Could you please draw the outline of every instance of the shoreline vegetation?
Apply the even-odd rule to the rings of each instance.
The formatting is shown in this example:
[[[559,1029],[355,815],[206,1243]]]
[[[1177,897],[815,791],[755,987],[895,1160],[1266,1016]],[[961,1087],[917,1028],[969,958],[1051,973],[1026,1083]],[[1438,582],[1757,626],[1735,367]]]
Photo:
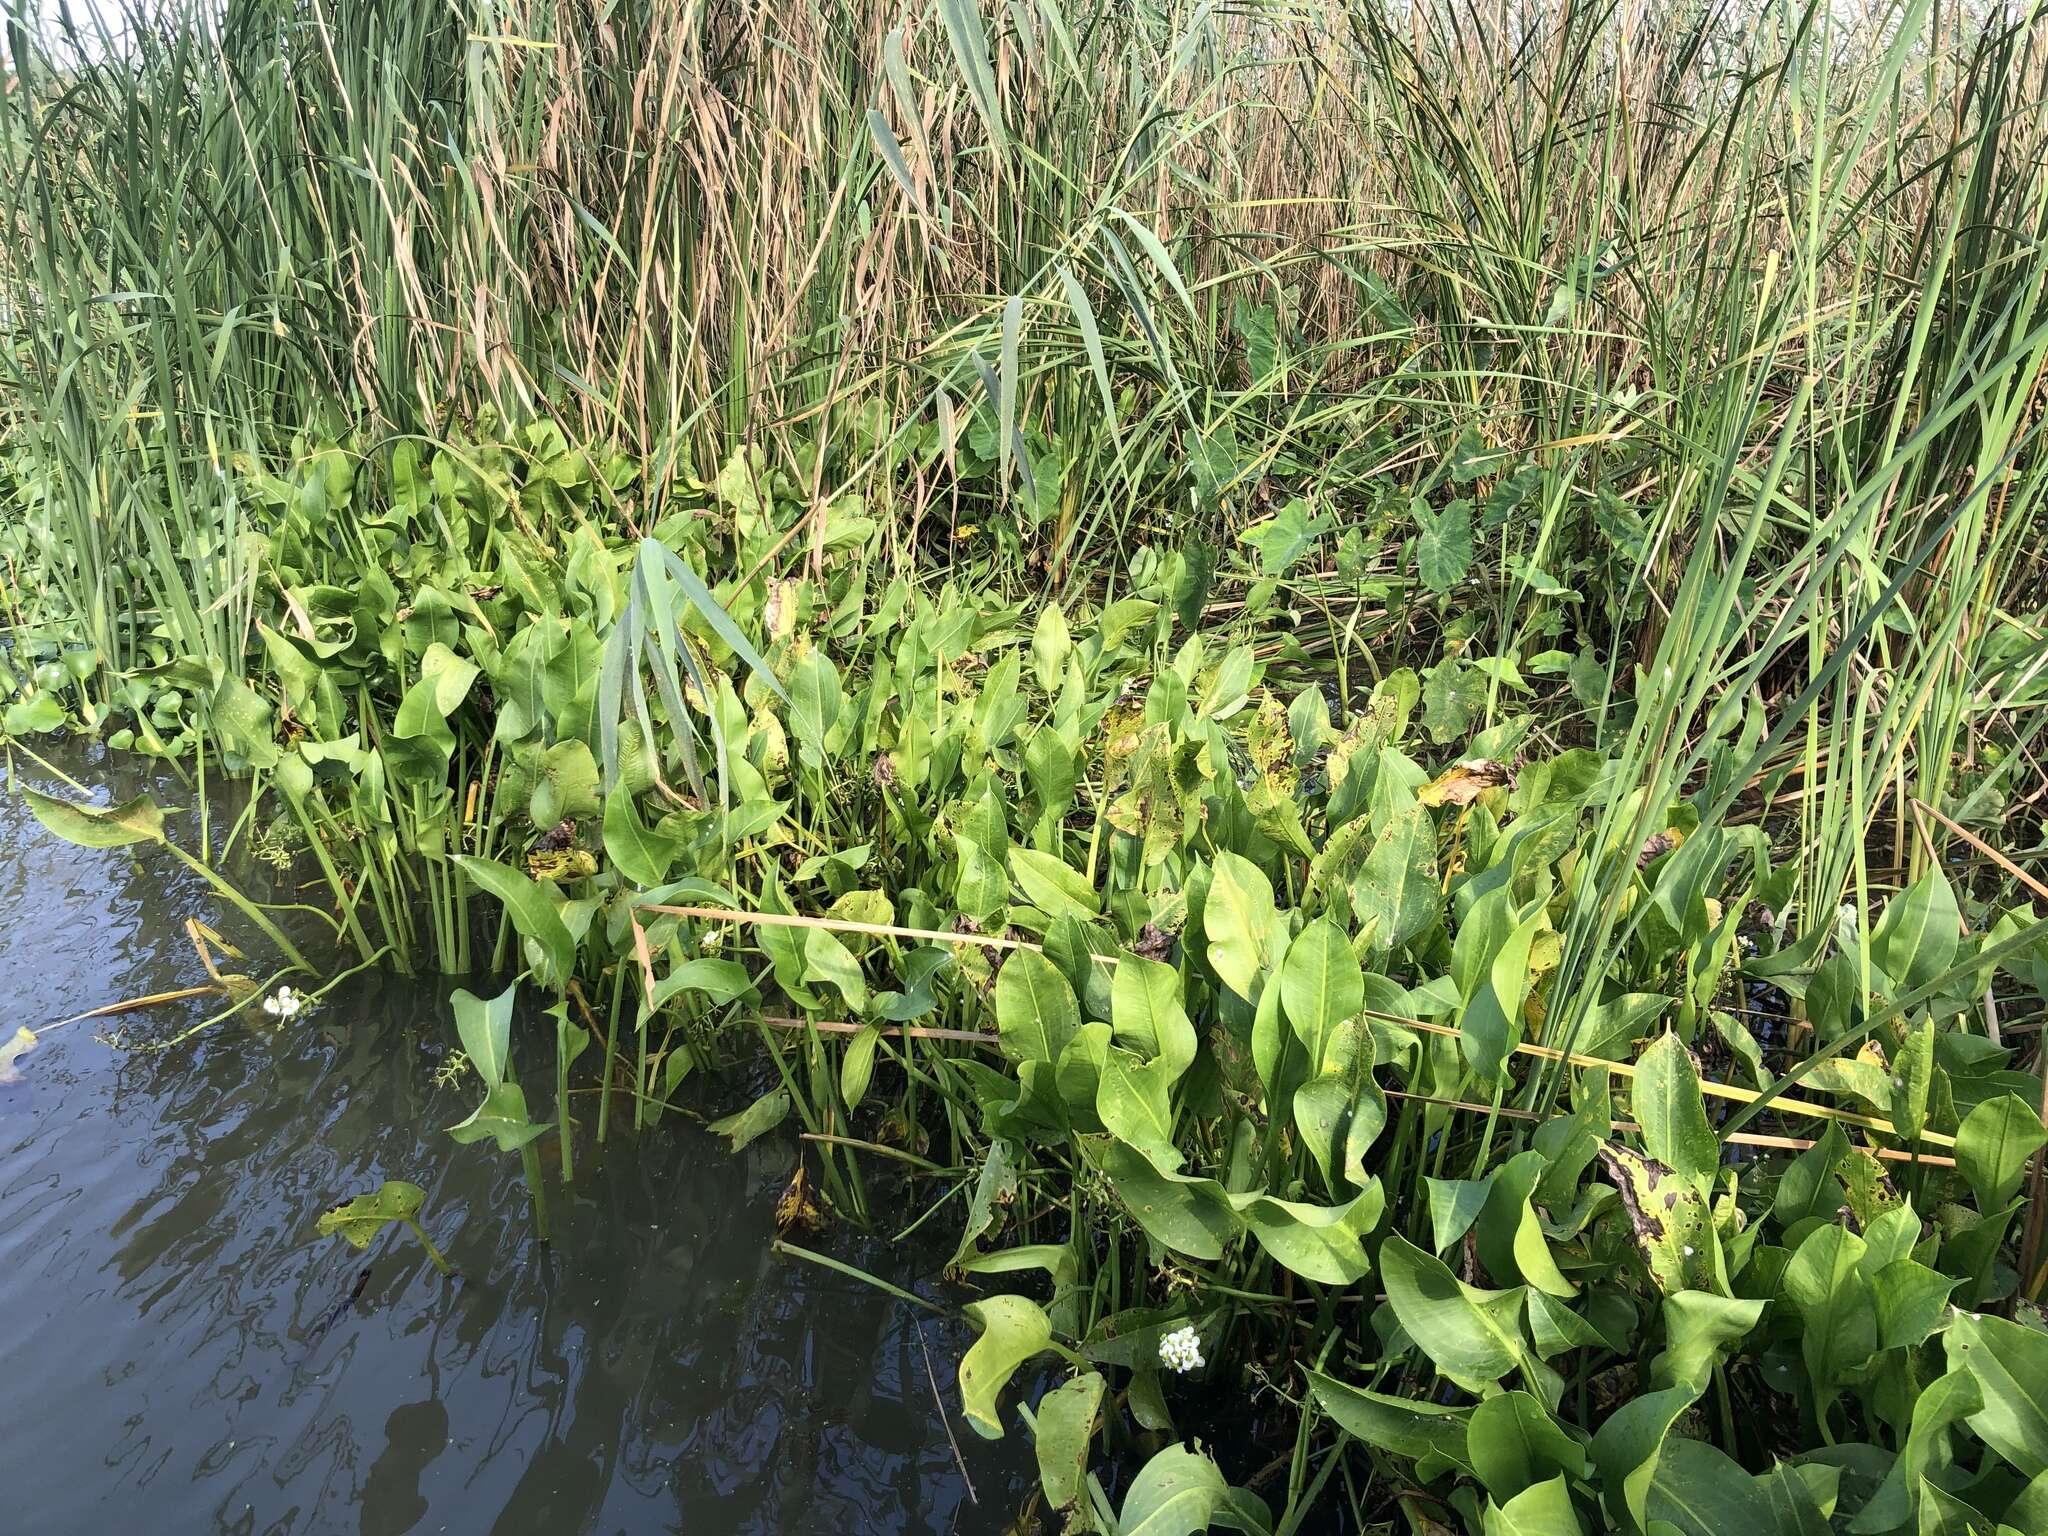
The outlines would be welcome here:
[[[836,1268],[832,1230],[900,1215],[960,1232],[946,1275],[977,1292],[948,1411],[976,1434],[1031,1438],[1045,1531],[1362,1530],[1504,1536],[2048,1531],[2044,1025],[2048,1020],[2044,367],[2048,345],[2048,23],[2041,6],[1253,3],[348,4],[141,2],[124,11],[0,0],[0,553],[7,570],[0,732],[11,761],[70,737],[153,758],[190,785],[246,780],[240,813],[174,846],[157,804],[25,796],[44,827],[90,847],[161,846],[212,881],[271,981],[232,994],[285,1029],[332,974],[371,964],[464,977],[449,1020],[477,1101],[454,1141],[521,1160],[539,1233],[582,1148],[663,1131],[686,1079],[746,1067],[770,1090],[713,1127],[733,1145],[796,1133],[779,1249]],[[218,869],[252,851],[291,871],[332,936],[299,947]],[[307,1224],[360,1245],[418,1223],[419,1188],[398,1178]]]

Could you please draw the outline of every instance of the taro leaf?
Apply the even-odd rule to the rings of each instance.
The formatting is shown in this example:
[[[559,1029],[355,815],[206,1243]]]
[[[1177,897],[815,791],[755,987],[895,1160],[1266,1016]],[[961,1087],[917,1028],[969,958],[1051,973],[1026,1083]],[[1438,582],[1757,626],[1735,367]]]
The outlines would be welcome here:
[[[1325,1060],[1325,1043],[1341,1024],[1355,1017],[1364,1004],[1362,969],[1341,929],[1326,916],[1310,922],[1289,946],[1280,969],[1281,1002],[1298,1038],[1308,1048],[1311,1065],[1319,1068]]]
[[[828,983],[840,993],[847,1007],[856,1013],[865,1012],[868,999],[868,988],[858,961],[837,936],[826,928],[812,927],[806,932],[803,947],[806,984]]]
[[[1417,1400],[1388,1396],[1345,1384],[1313,1370],[1304,1371],[1317,1401],[1344,1430],[1363,1442],[1420,1463],[1417,1474],[1427,1479],[1439,1466],[1469,1470],[1468,1425],[1474,1411],[1470,1406],[1448,1406],[1425,1399]]]
[[[1678,1384],[1702,1393],[1728,1349],[1740,1343],[1755,1328],[1765,1305],[1764,1299],[1734,1299],[1706,1291],[1688,1290],[1666,1295],[1662,1304],[1667,1349],[1652,1362],[1652,1384],[1659,1388]]]
[[[494,1138],[501,1152],[517,1150],[544,1134],[548,1127],[530,1122],[523,1090],[515,1083],[503,1082],[490,1089],[485,1099],[467,1119],[447,1128],[448,1134],[460,1144],[471,1144],[488,1136]]]
[[[1433,513],[1424,499],[1415,497],[1410,507],[1417,529],[1415,546],[1418,573],[1428,590],[1441,596],[1463,579],[1475,558],[1470,500],[1462,498],[1453,501],[1440,513]]]
[[[1023,1363],[1048,1349],[1053,1335],[1049,1319],[1039,1305],[1020,1295],[998,1294],[963,1307],[964,1314],[980,1328],[980,1336],[962,1358],[958,1372],[963,1409],[970,1424],[987,1439],[1000,1439],[1003,1434],[996,1397]]]
[[[1960,915],[1955,893],[1940,868],[1930,867],[1927,873],[1888,903],[1871,937],[1870,957],[1902,994],[1921,987],[1951,967],[1959,947]]]
[[[1719,1144],[1706,1118],[1698,1076],[1689,1053],[1675,1034],[1666,1032],[1646,1049],[1639,1060],[1631,1094],[1648,1155],[1682,1175],[1711,1180],[1719,1163]]]
[[[574,974],[576,943],[544,888],[520,872],[489,859],[462,854],[454,860],[474,884],[503,903],[513,925],[527,945],[527,958],[534,967],[536,981],[560,991]]]
[[[1227,987],[1246,1000],[1253,999],[1267,959],[1276,912],[1271,884],[1262,871],[1241,855],[1224,851],[1216,857],[1202,919],[1210,966]]]
[[[1384,1209],[1384,1192],[1376,1179],[1367,1183],[1356,1196],[1340,1205],[1326,1207],[1256,1195],[1236,1197],[1233,1202],[1259,1245],[1280,1264],[1306,1279],[1329,1285],[1353,1285],[1371,1269],[1361,1239],[1376,1226]]]
[[[994,989],[999,1048],[1003,1057],[1018,1064],[1033,1061],[1054,1065],[1080,1025],[1077,1005],[1071,987],[1052,962],[1033,949],[1016,950],[1003,964]]]
[[[1646,1521],[1667,1523],[1683,1536],[1728,1536],[1732,1534],[1770,1531],[1770,1505],[1750,1475],[1726,1453],[1702,1441],[1676,1436],[1665,1440],[1646,1493]]]
[[[1172,1251],[1212,1263],[1222,1257],[1225,1244],[1237,1236],[1243,1227],[1232,1200],[1215,1180],[1161,1171],[1139,1150],[1111,1137],[1084,1140],[1083,1149],[1107,1176],[1120,1202],[1151,1238]]]
[[[1683,1178],[1665,1165],[1617,1143],[1606,1142],[1597,1150],[1601,1166],[1619,1190],[1637,1248],[1653,1280],[1663,1292],[1715,1289],[1714,1234],[1711,1211],[1698,1182]]]
[[[1271,1530],[1271,1514],[1261,1500],[1247,1490],[1230,1487],[1211,1458],[1180,1445],[1170,1445],[1154,1454],[1133,1480],[1117,1520],[1121,1536],[1189,1536],[1220,1526],[1264,1536]]]
[[[2014,1094],[2006,1093],[1979,1103],[1963,1121],[1956,1139],[1956,1161],[1976,1195],[1980,1211],[1988,1214],[2004,1205],[2018,1191],[2028,1160],[2048,1142],[2048,1134],[2037,1112]]]
[[[1867,1248],[1866,1240],[1836,1225],[1816,1228],[1794,1253],[1781,1281],[1786,1294],[1801,1311],[1800,1347],[1812,1387],[1817,1413],[1824,1416],[1842,1384],[1869,1360],[1878,1347],[1877,1319],[1869,1283],[1859,1268]]]
[[[163,814],[148,795],[138,796],[112,808],[101,808],[57,799],[23,787],[20,792],[36,818],[48,831],[71,843],[88,848],[105,849],[143,842],[164,840]]]
[[[1519,1327],[1524,1290],[1487,1291],[1464,1284],[1440,1261],[1396,1234],[1389,1236],[1380,1251],[1380,1266],[1389,1301],[1404,1330],[1445,1377],[1475,1393],[1498,1381],[1523,1362],[1524,1346]]]
[[[709,1122],[707,1129],[728,1139],[732,1151],[738,1152],[756,1139],[779,1126],[789,1113],[791,1102],[787,1089],[776,1089],[742,1110]]]
[[[1177,1080],[1196,1057],[1197,1037],[1183,1006],[1180,974],[1172,967],[1158,961],[1125,954],[1116,968],[1112,983],[1112,1022],[1117,1041],[1147,1056],[1155,1056],[1167,1064],[1168,1081]]]
[[[376,1192],[359,1196],[322,1214],[318,1219],[317,1230],[321,1236],[339,1235],[354,1248],[364,1251],[388,1223],[413,1221],[422,1207],[424,1195],[420,1187],[406,1181],[385,1181]]]
[[[1009,868],[1028,902],[1052,918],[1070,916],[1084,922],[1100,912],[1100,898],[1082,873],[1073,869],[1056,856],[1019,845],[1009,849]]]
[[[1512,1390],[1487,1399],[1474,1408],[1468,1428],[1468,1451],[1475,1472],[1493,1499],[1507,1501],[1532,1485],[1560,1475],[1581,1479],[1586,1473],[1585,1449],[1559,1426],[1539,1400],[1525,1391]]]
[[[504,1081],[509,1059],[509,1030],[518,984],[515,980],[493,999],[481,999],[464,989],[455,989],[451,1003],[463,1049],[488,1090],[494,1089]]]
[[[1482,1536],[1584,1536],[1584,1527],[1577,1515],[1565,1477],[1560,1476],[1532,1484],[1502,1505],[1489,1504],[1483,1513]]]
[[[1943,1337],[1950,1369],[1966,1368],[1977,1378],[1984,1406],[1967,1418],[1970,1429],[2030,1479],[2048,1472],[2048,1375],[2048,1334],[2004,1319],[1975,1313],[1959,1313]]]
[[[1035,1454],[1045,1498],[1053,1515],[1064,1520],[1064,1529],[1070,1532],[1096,1530],[1086,1484],[1090,1444],[1106,1383],[1100,1372],[1090,1371],[1072,1378],[1042,1396],[1034,1416]]]
[[[848,1045],[842,1059],[840,1076],[841,1094],[849,1112],[856,1109],[865,1096],[871,1081],[881,1032],[874,1024],[863,1026]]]

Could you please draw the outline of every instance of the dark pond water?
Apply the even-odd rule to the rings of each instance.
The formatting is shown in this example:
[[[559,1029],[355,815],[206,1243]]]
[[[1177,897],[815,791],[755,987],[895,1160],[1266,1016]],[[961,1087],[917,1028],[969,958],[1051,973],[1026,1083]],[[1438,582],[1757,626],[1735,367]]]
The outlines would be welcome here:
[[[551,1188],[556,1243],[532,1242],[517,1157],[454,1144],[439,1130],[468,1113],[474,1089],[437,1087],[435,1073],[453,1039],[440,982],[365,975],[311,1014],[272,1030],[230,1021],[169,1052],[115,1048],[94,1031],[161,1039],[205,1016],[196,1003],[48,1032],[0,1088],[0,1417],[9,1450],[1,1527],[11,1531],[285,1532],[997,1532],[1011,1525],[1034,1480],[1024,1432],[992,1446],[954,1423],[976,1504],[950,1448],[923,1354],[948,1401],[965,1331],[820,1268],[771,1256],[772,1208],[797,1155],[787,1135],[765,1138],[737,1157],[695,1125],[672,1117],[642,1142],[579,1149],[576,1184]],[[195,915],[234,936],[245,929],[199,881],[158,850],[93,852],[57,842],[11,793],[0,799],[0,1037],[110,1002],[205,980],[182,924]],[[313,1231],[320,1210],[392,1177],[426,1188],[425,1223],[460,1275],[445,1282],[400,1231],[363,1254]],[[839,1256],[916,1289],[934,1258],[839,1230],[818,1241]],[[31,764],[16,763],[22,782],[69,793]],[[108,783],[112,768],[66,761],[84,782]]]

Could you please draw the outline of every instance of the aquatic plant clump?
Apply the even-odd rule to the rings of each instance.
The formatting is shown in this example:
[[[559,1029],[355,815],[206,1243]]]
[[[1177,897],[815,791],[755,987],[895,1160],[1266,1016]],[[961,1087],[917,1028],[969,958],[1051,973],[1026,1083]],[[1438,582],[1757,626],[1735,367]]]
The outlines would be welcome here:
[[[465,1093],[449,1156],[517,1158],[535,1223],[622,1138],[696,1133],[776,1159],[776,1252],[848,1273],[853,1229],[945,1233],[951,1258],[904,1298],[963,1324],[948,1408],[978,1436],[1030,1436],[1048,1530],[1990,1533],[2048,1530],[2044,830],[2041,388],[2048,363],[2048,139],[2039,16],[1657,14],[1175,6],[689,9],[637,0],[604,19],[537,4],[475,34],[452,19],[169,9],[121,50],[57,52],[25,25],[0,116],[1,277],[0,546],[12,578],[0,739],[24,763],[61,741],[150,757],[192,782],[191,809],[23,792],[52,834],[198,872],[275,977],[212,976],[228,1003],[292,1024],[344,967],[460,976],[433,1078]],[[396,1180],[307,1222],[356,1246],[423,1231],[420,1186]],[[308,945],[226,874],[253,856],[288,881]],[[311,113],[290,80],[319,80],[343,109]]]

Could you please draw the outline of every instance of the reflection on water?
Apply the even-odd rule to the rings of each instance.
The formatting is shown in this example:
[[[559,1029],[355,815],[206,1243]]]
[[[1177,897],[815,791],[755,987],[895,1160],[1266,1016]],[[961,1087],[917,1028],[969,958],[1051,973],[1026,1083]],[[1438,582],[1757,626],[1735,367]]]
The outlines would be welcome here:
[[[172,1053],[113,1050],[82,1023],[48,1034],[0,1091],[0,1412],[9,1440],[6,1528],[37,1533],[119,1528],[170,1532],[1001,1531],[1034,1481],[1022,1431],[996,1446],[959,1434],[980,1504],[971,1504],[939,1418],[917,1332],[947,1393],[965,1334],[831,1272],[770,1257],[771,1207],[793,1164],[792,1142],[771,1136],[736,1158],[694,1126],[673,1119],[642,1142],[578,1148],[576,1184],[552,1189],[553,1249],[531,1243],[517,1159],[439,1134],[469,1111],[472,1091],[435,1085],[449,1031],[439,983],[369,975],[277,1031],[225,1024]],[[0,800],[0,982],[13,1006],[0,1035],[120,999],[204,980],[181,926],[192,915],[238,933],[202,884],[156,852],[75,850],[47,836],[11,795]],[[401,1230],[362,1253],[312,1233],[320,1209],[392,1177],[426,1188],[425,1223],[460,1275],[444,1282]],[[932,1260],[836,1233],[835,1252],[908,1285]],[[203,1017],[197,1005],[149,1015],[141,1031],[162,1034]]]

